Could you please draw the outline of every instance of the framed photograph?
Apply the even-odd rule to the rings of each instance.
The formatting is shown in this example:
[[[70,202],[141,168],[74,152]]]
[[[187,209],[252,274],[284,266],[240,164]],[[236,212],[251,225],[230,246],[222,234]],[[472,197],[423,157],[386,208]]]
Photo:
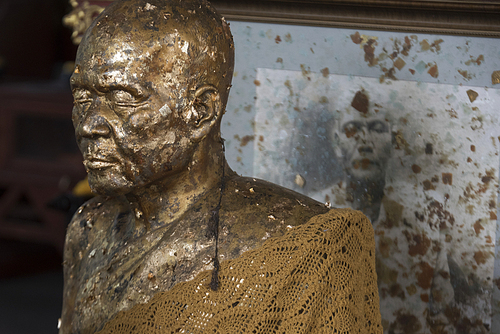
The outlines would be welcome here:
[[[376,235],[378,281],[384,333],[493,333],[500,330],[498,303],[500,273],[496,264],[499,146],[498,107],[499,103],[500,43],[497,25],[467,25],[461,20],[447,26],[408,17],[407,12],[378,9],[379,14],[390,15],[394,19],[384,26],[374,15],[369,26],[362,24],[360,16],[347,23],[310,21],[293,10],[289,17],[282,13],[273,18],[255,15],[242,22],[243,13],[227,12],[235,42],[236,64],[232,88],[223,127],[229,165],[240,174],[266,179],[310,196],[333,207],[351,207],[362,211],[371,219]],[[437,18],[450,13],[444,10],[432,17]]]
[[[229,22],[234,38],[236,61],[233,83],[222,127],[229,165],[240,174],[262,178],[310,196],[333,207],[350,207],[364,212],[372,222],[375,234],[379,294],[384,333],[500,333],[500,268],[498,210],[498,183],[500,132],[500,1],[476,1],[302,0],[269,0],[265,1],[213,0],[213,4]],[[107,1],[91,1],[90,5],[106,6]],[[73,10],[83,10],[82,4]]]
[[[498,157],[499,136],[497,107],[500,102],[500,90],[478,87],[397,80],[382,81],[377,78],[258,68],[257,75],[256,104],[254,162],[254,175],[306,194],[333,207],[350,207],[364,212],[372,222],[377,241],[377,267],[381,310],[386,332],[406,332],[410,322],[416,333],[453,331],[462,328],[464,322],[476,324],[469,331],[489,328],[491,320],[491,299],[494,265],[494,245],[497,225]]]

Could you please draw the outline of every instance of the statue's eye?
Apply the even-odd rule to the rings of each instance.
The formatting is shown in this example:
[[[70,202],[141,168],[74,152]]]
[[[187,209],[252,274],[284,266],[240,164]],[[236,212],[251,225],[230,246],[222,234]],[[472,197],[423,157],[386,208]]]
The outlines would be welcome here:
[[[92,97],[91,93],[87,90],[81,89],[75,89],[73,92],[74,101],[74,105],[78,107],[83,111],[86,111],[90,106],[92,102]]]
[[[74,125],[77,126],[80,122],[84,114],[88,111],[91,106],[93,102],[92,94],[88,90],[80,89],[74,89],[73,92],[74,103],[74,107],[72,111],[72,120]]]
[[[143,98],[139,96],[136,96],[131,93],[124,90],[114,90],[110,92],[110,100],[118,106],[136,106],[140,104],[143,102]]]

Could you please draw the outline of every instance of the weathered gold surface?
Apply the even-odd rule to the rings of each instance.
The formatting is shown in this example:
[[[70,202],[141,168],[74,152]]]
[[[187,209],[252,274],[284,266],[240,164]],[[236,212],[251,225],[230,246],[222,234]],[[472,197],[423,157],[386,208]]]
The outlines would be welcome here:
[[[79,48],[71,84],[75,102],[73,118],[78,144],[83,155],[92,190],[100,195],[84,205],[74,217],[68,229],[64,257],[65,283],[61,333],[94,333],[119,311],[128,309],[137,303],[148,301],[156,292],[168,290],[177,283],[191,279],[203,270],[212,268],[215,251],[214,231],[208,224],[220,202],[220,217],[218,247],[220,260],[236,258],[245,251],[258,247],[269,237],[282,235],[288,228],[305,222],[311,217],[327,211],[326,207],[306,197],[266,182],[238,176],[226,165],[220,133],[220,123],[229,92],[234,62],[233,41],[227,24],[205,1],[162,1],[124,0],[113,3],[96,19],[87,31]]]

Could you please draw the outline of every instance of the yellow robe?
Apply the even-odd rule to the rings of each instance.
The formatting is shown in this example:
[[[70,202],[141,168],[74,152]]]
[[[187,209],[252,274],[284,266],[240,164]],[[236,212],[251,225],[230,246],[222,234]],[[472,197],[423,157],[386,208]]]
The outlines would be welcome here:
[[[375,267],[375,248],[373,228],[367,218],[359,212],[348,209],[334,210],[315,216],[305,224],[292,229],[283,236],[267,240],[262,247],[246,252],[238,258],[222,262],[219,275],[220,282],[217,292],[210,289],[211,271],[201,272],[194,280],[178,284],[169,291],[157,293],[148,303],[135,305],[132,309],[118,313],[116,317],[107,323],[100,333],[243,333],[382,333]]]

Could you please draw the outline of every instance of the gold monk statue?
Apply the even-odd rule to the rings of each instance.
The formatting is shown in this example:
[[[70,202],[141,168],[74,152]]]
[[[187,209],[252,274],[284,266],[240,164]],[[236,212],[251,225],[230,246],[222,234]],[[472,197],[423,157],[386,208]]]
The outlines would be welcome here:
[[[367,219],[360,213],[348,210],[331,210],[316,201],[268,182],[236,175],[226,163],[220,128],[231,84],[234,62],[234,48],[229,26],[205,0],[119,0],[107,7],[86,32],[79,47],[71,83],[74,100],[72,116],[77,140],[95,197],[78,210],[68,228],[64,256],[64,299],[60,333],[94,333],[98,331],[113,333],[228,332],[269,333],[275,331],[291,333],[355,329],[364,333],[381,332],[375,269],[373,232]]]

